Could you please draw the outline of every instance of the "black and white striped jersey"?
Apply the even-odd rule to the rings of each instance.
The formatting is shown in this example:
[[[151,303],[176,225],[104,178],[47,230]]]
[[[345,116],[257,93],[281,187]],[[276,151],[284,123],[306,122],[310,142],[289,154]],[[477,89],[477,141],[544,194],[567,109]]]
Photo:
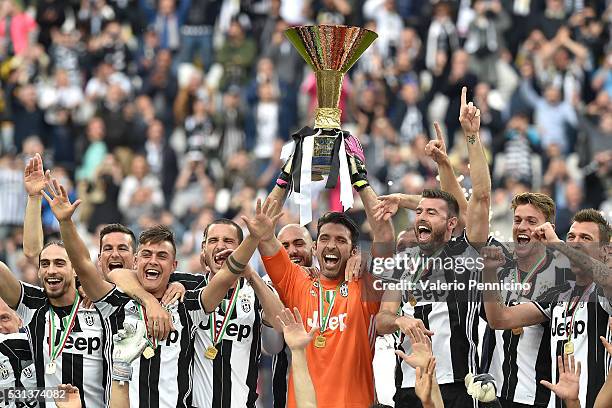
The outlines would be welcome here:
[[[221,305],[203,321],[198,325],[195,342],[193,406],[200,408],[234,408],[255,407],[255,402],[258,396],[257,389],[258,368],[261,352],[261,337],[262,309],[253,288],[245,279],[241,278],[236,306],[229,319],[226,331],[220,343],[215,346],[218,350],[216,358],[212,360],[205,358],[206,349],[213,344],[211,337],[211,321],[214,314],[216,327],[220,329],[231,298],[235,289],[230,289]],[[205,286],[207,281],[205,275],[175,274],[173,280],[180,282],[187,288]]]
[[[593,283],[589,286],[579,286],[573,281],[569,281],[564,284],[550,289],[534,303],[550,321],[550,349],[552,378],[551,382],[555,384],[558,378],[557,357],[563,355],[565,345],[568,341],[568,331],[572,331],[571,338],[573,353],[576,361],[580,361],[582,365],[579,396],[581,407],[592,407],[599,391],[605,382],[610,364],[610,358],[598,337],[602,336],[610,341],[612,337],[608,325],[609,318],[612,311],[612,306],[609,301],[604,295],[602,288]],[[562,408],[561,400],[553,394],[548,405],[549,408]]]
[[[289,376],[291,361],[291,352],[286,343],[282,350],[278,353],[272,356],[272,385],[273,407],[276,408],[286,408]]]
[[[156,344],[155,355],[147,360],[143,355],[132,363],[133,372],[129,394],[131,407],[154,408],[185,408],[191,406],[193,345],[196,326],[206,317],[200,299],[200,291],[186,291],[184,302],[173,304],[169,309],[175,330],[170,333],[167,339]],[[139,305],[123,292],[116,287],[95,305],[109,322],[114,332],[122,327],[125,321],[135,325],[141,317]]]
[[[18,332],[9,334],[0,334],[0,394],[4,390],[17,387],[36,387],[36,379],[32,364],[32,357],[28,337],[25,332]],[[39,406],[35,400],[19,401],[6,401],[2,400],[0,403],[0,408],[33,407]]]
[[[550,326],[548,321],[542,324],[522,328],[521,333],[513,334],[513,330],[492,330],[487,325],[484,344],[488,346],[483,352],[483,370],[489,372],[495,379],[497,383],[498,396],[506,400],[533,406],[546,406],[550,398],[550,391],[539,383],[543,380],[550,381],[551,376],[550,343]],[[569,268],[569,262],[566,257],[548,249],[542,264],[534,272],[529,293],[523,294],[519,291],[507,291],[503,293],[506,305],[510,306],[523,302],[528,302],[541,296],[549,289],[575,277]],[[517,263],[508,251],[506,264],[497,272],[500,281],[509,284],[526,278],[526,273],[517,275]]]
[[[58,345],[62,334],[67,328],[68,323],[66,318],[70,313],[72,307],[53,307],[54,313],[50,313],[50,303],[42,288],[22,282],[20,300],[16,311],[23,321],[29,336],[38,387],[55,387],[61,384],[71,384],[80,389],[83,408],[105,407],[109,400],[111,383],[109,366],[111,359],[110,349],[105,346],[111,338],[109,328],[97,309],[79,308],[72,329],[62,352],[56,360],[56,369],[54,374],[46,374],[46,368],[50,360],[50,340],[52,336]],[[57,332],[51,336],[51,316],[55,317],[53,324]],[[41,402],[41,407],[45,407],[45,403]]]
[[[429,271],[424,273],[412,294],[417,302],[415,306],[410,305],[408,292],[404,292],[402,311],[404,315],[409,315],[422,320],[425,326],[436,334],[432,338],[433,353],[437,358],[436,370],[438,384],[444,384],[464,381],[465,374],[477,372],[479,363],[478,350],[479,337],[478,327],[481,294],[475,288],[469,289],[469,281],[478,282],[482,271],[476,268],[458,267],[466,259],[476,260],[479,256],[478,250],[471,246],[465,232],[461,236],[453,238],[445,244],[437,258],[443,259],[441,265],[434,263]],[[397,357],[396,376],[396,388],[415,387],[415,370],[402,360]],[[411,348],[410,343],[406,336],[402,336],[399,349],[409,354]],[[419,247],[406,249],[405,255],[413,259],[421,257]],[[466,289],[458,290],[457,286],[445,288],[437,284],[464,284]],[[402,279],[412,280],[412,276],[405,274]]]

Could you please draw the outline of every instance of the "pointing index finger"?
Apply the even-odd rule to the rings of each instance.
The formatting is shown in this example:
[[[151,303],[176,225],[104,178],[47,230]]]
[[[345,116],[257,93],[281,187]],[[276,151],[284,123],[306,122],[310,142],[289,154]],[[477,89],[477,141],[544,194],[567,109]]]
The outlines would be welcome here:
[[[463,86],[462,88],[461,95],[461,106],[462,108],[466,106],[467,104],[467,87]]]
[[[443,143],[443,137],[442,132],[440,126],[438,122],[434,122],[434,126],[436,134],[436,138]]]

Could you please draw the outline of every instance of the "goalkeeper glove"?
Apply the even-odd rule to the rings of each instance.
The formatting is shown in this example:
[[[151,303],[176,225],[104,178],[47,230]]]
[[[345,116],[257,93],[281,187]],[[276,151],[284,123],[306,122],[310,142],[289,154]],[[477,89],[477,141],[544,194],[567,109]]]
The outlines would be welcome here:
[[[147,344],[146,331],[145,325],[142,321],[138,321],[136,325],[128,323],[124,323],[124,328],[120,330],[113,337],[114,348],[113,355],[113,360],[112,379],[123,383],[131,380],[132,374],[132,370],[131,363],[141,355]]]

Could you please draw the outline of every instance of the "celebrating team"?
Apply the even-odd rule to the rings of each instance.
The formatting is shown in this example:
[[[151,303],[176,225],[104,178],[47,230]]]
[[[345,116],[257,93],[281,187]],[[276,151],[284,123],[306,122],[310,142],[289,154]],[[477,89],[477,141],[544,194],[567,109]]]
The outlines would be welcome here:
[[[28,198],[24,228],[24,251],[38,260],[41,288],[18,281],[6,266],[0,263],[0,296],[17,315],[0,303],[0,385],[52,387],[71,383],[79,392],[81,407],[255,407],[261,348],[275,355],[273,390],[275,407],[370,407],[375,401],[373,363],[376,335],[398,333],[395,407],[472,407],[479,401],[495,400],[503,407],[561,407],[562,399],[567,406],[612,407],[612,385],[604,381],[609,364],[612,281],[606,261],[612,228],[596,210],[583,210],[576,214],[565,244],[554,232],[555,203],[540,193],[521,193],[512,200],[514,250],[488,236],[491,183],[487,161],[480,140],[480,112],[467,98],[463,88],[459,120],[465,135],[473,190],[467,201],[450,165],[439,125],[425,152],[438,164],[441,190],[425,190],[420,197],[399,194],[377,197],[368,182],[362,145],[351,135],[345,142],[351,182],[364,204],[372,236],[371,258],[393,257],[395,237],[391,218],[401,206],[415,211],[414,240],[402,253],[414,259],[441,259],[440,264],[381,276],[362,273],[358,226],[344,213],[329,213],[318,219],[316,240],[300,225],[287,225],[275,236],[275,230],[290,183],[290,161],[285,165],[272,192],[251,218],[242,217],[248,235],[232,220],[218,219],[205,228],[200,256],[201,274],[178,273],[173,232],[163,225],[149,228],[136,237],[128,228],[114,223],[101,230],[98,260],[93,262],[72,218],[80,200],[71,203],[63,186],[45,170],[38,155],[27,164],[24,177]],[[425,284],[477,283],[529,283],[526,291],[477,290],[430,292]],[[43,245],[40,208],[44,196],[60,224],[62,241]],[[415,285],[409,290],[378,292],[373,289],[375,279],[398,279]],[[248,264],[257,248],[269,277],[264,280]],[[483,267],[456,268],[467,258],[483,258]]]

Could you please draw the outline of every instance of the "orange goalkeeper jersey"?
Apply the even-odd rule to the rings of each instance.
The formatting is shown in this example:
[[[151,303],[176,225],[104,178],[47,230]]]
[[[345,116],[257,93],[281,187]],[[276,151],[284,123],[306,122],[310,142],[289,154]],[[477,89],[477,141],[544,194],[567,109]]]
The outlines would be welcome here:
[[[308,367],[316,392],[318,408],[362,407],[367,408],[374,402],[374,385],[372,364],[376,334],[375,317],[381,302],[365,298],[365,290],[359,281],[345,283],[341,285],[337,293],[327,329],[323,334],[326,338],[325,347],[315,349],[313,340],[306,349]],[[319,322],[318,289],[317,279],[310,278],[299,266],[291,262],[285,249],[281,248],[278,253],[270,257],[262,257],[267,272],[286,307],[290,308],[297,307],[301,314],[308,331]],[[333,281],[321,276],[321,281],[324,291],[335,292],[342,279]],[[289,381],[287,408],[296,408],[292,375]],[[325,312],[330,306],[326,303]],[[320,334],[317,330],[315,337]]]

